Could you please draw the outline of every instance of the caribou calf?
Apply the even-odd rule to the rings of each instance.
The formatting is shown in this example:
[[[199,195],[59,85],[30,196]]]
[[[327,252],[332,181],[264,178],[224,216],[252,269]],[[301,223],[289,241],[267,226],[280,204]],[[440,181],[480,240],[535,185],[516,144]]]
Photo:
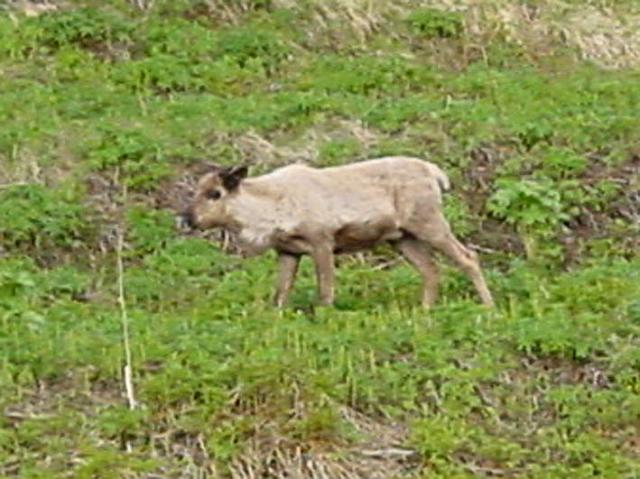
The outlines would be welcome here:
[[[471,280],[482,302],[487,305],[493,305],[491,293],[486,285],[476,253],[466,247],[455,238],[443,214],[441,193],[449,188],[449,181],[445,173],[435,164],[412,157],[386,157],[336,167],[316,168],[300,164],[283,167],[265,175],[247,178],[247,167],[222,168],[213,166],[199,180],[195,197],[183,217],[187,225],[203,229],[218,227],[228,230],[237,238],[241,249],[248,255],[256,255],[273,248],[278,254],[279,271],[275,301],[279,307],[285,304],[294,282],[301,255],[310,254],[315,266],[320,304],[329,305],[334,302],[334,255],[365,249],[382,242],[390,242],[418,271],[423,279],[422,304],[427,308],[436,301],[438,286],[438,269],[431,257],[430,251],[439,251],[452,260]]]

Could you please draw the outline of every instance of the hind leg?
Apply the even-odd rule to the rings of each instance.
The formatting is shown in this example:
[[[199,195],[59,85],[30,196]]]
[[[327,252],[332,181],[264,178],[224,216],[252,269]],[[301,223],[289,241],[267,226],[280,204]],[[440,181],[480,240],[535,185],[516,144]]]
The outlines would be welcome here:
[[[428,308],[434,304],[437,298],[438,292],[439,274],[437,266],[433,261],[426,250],[425,246],[422,242],[415,239],[407,238],[401,240],[394,245],[397,250],[401,252],[411,265],[415,267],[421,275],[423,284],[422,293],[422,303],[423,307]]]
[[[442,253],[453,261],[465,274],[472,282],[480,298],[482,303],[488,306],[493,306],[493,299],[485,281],[477,254],[459,242],[451,232],[449,224],[441,214],[437,213],[426,224],[411,232],[434,248]]]
[[[431,243],[457,264],[460,268],[470,279],[473,283],[482,303],[488,306],[493,306],[493,298],[487,286],[482,272],[477,254],[463,245],[451,234],[450,237]]]

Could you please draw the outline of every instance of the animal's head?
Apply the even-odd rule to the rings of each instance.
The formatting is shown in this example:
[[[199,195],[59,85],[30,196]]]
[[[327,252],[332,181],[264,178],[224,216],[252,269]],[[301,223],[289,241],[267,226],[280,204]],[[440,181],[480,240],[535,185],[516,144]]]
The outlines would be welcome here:
[[[194,198],[182,216],[183,221],[188,227],[193,228],[205,229],[227,225],[230,221],[227,204],[230,198],[237,193],[238,188],[243,179],[248,175],[248,167],[240,166],[228,168],[209,166],[207,172],[202,175],[197,184]]]

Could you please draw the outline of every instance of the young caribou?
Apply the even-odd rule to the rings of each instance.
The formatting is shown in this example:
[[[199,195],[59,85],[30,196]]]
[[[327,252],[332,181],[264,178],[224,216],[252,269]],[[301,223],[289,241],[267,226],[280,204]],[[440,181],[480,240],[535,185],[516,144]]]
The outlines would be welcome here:
[[[273,248],[278,254],[279,270],[275,301],[279,307],[285,304],[294,282],[301,255],[310,255],[314,262],[320,303],[328,306],[334,302],[334,255],[365,249],[382,242],[390,242],[417,270],[423,279],[422,304],[427,308],[436,301],[438,289],[438,269],[431,256],[430,251],[439,251],[452,260],[471,280],[483,304],[492,305],[493,300],[482,273],[477,254],[465,246],[452,234],[450,226],[443,215],[442,192],[449,189],[449,180],[445,173],[435,164],[416,158],[395,156],[369,160],[337,167],[319,168],[298,164],[283,167],[262,176],[247,178],[248,167],[223,168],[212,166],[199,180],[195,197],[182,218],[188,226],[204,229],[219,227],[228,230],[238,238],[240,248],[248,255],[256,255]]]

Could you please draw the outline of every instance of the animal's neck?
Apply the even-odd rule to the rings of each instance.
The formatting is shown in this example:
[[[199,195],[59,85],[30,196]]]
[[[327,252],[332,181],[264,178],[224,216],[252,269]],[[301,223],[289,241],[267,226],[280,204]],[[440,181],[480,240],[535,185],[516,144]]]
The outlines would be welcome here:
[[[267,248],[276,229],[277,219],[276,211],[277,195],[262,185],[248,180],[240,186],[241,190],[233,200],[229,202],[229,216],[235,220],[229,225],[228,229],[238,234],[242,241],[261,249]]]

